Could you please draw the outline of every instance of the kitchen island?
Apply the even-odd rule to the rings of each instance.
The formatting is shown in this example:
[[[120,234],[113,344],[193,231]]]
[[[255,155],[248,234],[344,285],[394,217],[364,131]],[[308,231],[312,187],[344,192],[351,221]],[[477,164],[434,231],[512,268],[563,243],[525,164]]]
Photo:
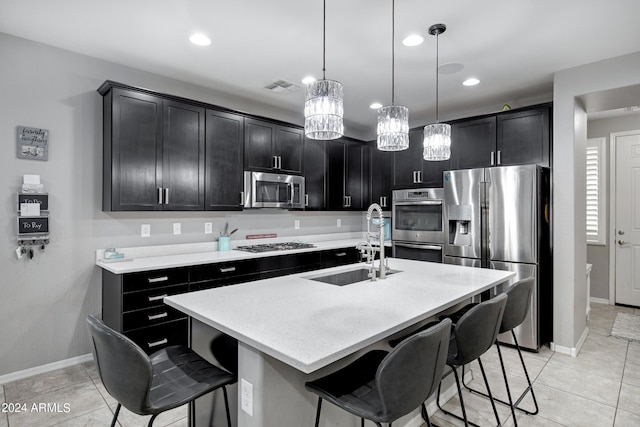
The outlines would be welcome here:
[[[322,276],[367,267],[363,264],[338,267],[167,297],[164,302],[192,317],[192,346],[197,350],[211,347],[203,331],[212,330],[211,336],[222,333],[238,339],[238,375],[239,381],[237,425],[241,427],[295,427],[313,425],[316,398],[304,389],[304,383],[338,369],[362,353],[373,348],[387,348],[386,339],[423,322],[513,277],[511,272],[396,259],[390,259],[390,266],[394,272],[384,280],[365,281],[339,286],[314,280]],[[323,413],[334,425],[355,425],[353,417],[327,405]]]

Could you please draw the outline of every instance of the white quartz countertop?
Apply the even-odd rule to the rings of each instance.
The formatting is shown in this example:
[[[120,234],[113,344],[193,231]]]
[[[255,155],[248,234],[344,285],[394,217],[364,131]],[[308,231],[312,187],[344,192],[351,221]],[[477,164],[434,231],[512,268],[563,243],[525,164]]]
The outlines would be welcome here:
[[[355,264],[172,296],[165,298],[165,303],[186,313],[194,318],[239,340],[305,373],[312,372],[379,341],[405,328],[428,318],[514,276],[512,272],[406,260],[391,258],[389,262],[392,269],[400,271],[382,280],[360,282],[344,286],[331,285],[309,279],[331,273],[363,268],[365,264]]]
[[[128,258],[121,262],[108,262],[102,259],[97,260],[96,265],[115,274],[121,274],[187,266],[234,261],[253,258],[268,257],[274,256],[334,249],[351,247],[355,247],[364,238],[347,238],[343,239],[320,241],[307,241],[316,247],[314,248],[265,252],[261,253],[252,253],[233,249],[238,243],[232,242],[232,250],[228,251],[206,250],[195,252],[171,254],[166,254]],[[241,241],[242,245],[258,244],[265,243],[262,241]],[[295,241],[295,238],[280,239],[280,241]]]

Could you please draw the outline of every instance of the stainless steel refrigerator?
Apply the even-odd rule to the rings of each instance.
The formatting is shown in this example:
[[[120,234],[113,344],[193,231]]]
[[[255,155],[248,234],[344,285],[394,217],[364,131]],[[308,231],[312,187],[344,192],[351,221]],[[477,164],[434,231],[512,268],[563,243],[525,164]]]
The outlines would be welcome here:
[[[520,346],[536,351],[545,343],[552,339],[552,268],[550,214],[550,183],[549,170],[535,165],[525,165],[451,171],[443,173],[445,207],[444,211],[445,227],[444,263],[512,271],[517,274],[512,281],[499,287],[484,295],[483,299],[489,298],[521,279],[532,277],[536,280],[531,308],[525,321],[515,330]],[[498,339],[502,342],[513,344],[511,335],[504,333]]]

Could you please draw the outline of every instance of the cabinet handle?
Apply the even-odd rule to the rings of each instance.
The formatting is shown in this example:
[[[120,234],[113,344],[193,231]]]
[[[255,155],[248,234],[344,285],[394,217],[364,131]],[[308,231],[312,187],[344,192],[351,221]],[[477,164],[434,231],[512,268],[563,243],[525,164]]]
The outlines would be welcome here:
[[[168,276],[161,276],[163,277],[149,278],[148,279],[148,283],[156,283],[161,282],[168,281]]]
[[[490,162],[491,166],[494,166],[495,162],[495,155],[494,151],[491,151],[491,158]]]
[[[158,188],[158,204],[163,204],[163,195],[162,188]]]
[[[240,204],[242,207],[245,203],[245,192],[240,192]]]
[[[307,194],[305,194],[305,205],[306,207],[309,206],[309,195]]]
[[[281,156],[278,156],[278,169],[282,169],[282,160]]]
[[[163,339],[153,342],[148,343],[148,347],[151,348],[165,344],[169,343],[168,342],[167,338],[163,338]]]
[[[415,183],[417,182],[416,171],[413,171],[413,178],[412,182]]]
[[[164,202],[165,204],[169,204],[169,188],[165,188],[165,197]]]
[[[343,257],[347,256],[347,253],[345,252],[339,252],[341,253],[336,253],[335,256],[338,257]]]
[[[163,312],[155,315],[148,315],[148,320],[150,321],[159,319],[163,318],[168,317],[168,313],[167,312]]]
[[[148,297],[148,301],[151,302],[161,300],[169,295],[165,294],[162,294],[164,295],[154,296],[150,296]]]
[[[419,179],[418,178],[418,183],[422,183],[423,182],[422,175],[422,171],[418,171],[418,175]]]
[[[500,165],[501,165],[501,150],[498,150],[497,153],[497,164]]]
[[[345,207],[351,207],[351,196],[345,196]]]
[[[225,273],[232,272],[236,271],[236,267],[228,267],[224,268],[219,268],[219,270],[221,273]]]
[[[387,205],[388,201],[388,197],[386,196],[381,196],[380,199],[380,206],[384,208],[388,207]]]

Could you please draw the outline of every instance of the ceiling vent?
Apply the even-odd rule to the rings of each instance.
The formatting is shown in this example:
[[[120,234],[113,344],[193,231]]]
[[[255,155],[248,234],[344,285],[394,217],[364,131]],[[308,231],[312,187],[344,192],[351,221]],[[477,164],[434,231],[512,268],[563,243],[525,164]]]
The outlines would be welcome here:
[[[271,82],[264,86],[266,89],[276,93],[284,94],[291,93],[295,92],[301,89],[301,87],[289,81],[282,79],[278,79],[272,82]]]

